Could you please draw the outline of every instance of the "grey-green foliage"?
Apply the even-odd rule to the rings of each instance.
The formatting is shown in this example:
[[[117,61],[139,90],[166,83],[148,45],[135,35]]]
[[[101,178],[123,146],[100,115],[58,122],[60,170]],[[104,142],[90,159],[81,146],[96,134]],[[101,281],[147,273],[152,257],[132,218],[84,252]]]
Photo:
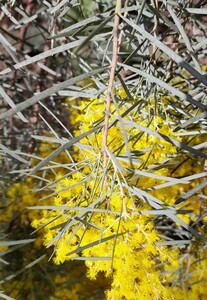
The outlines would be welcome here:
[[[64,1],[35,1],[31,10],[27,4],[16,1],[5,1],[1,2],[0,53],[2,62],[0,73],[1,82],[0,93],[1,112],[0,119],[2,123],[1,128],[1,180],[14,181],[29,174],[34,174],[41,169],[45,172],[56,172],[52,159],[62,151],[70,151],[72,146],[93,131],[103,129],[103,119],[99,121],[95,128],[79,137],[71,138],[71,130],[67,115],[64,108],[64,98],[69,95],[74,99],[81,97],[90,98],[103,96],[103,92],[107,90],[112,54],[112,34],[115,9],[115,1],[104,1],[80,0]],[[159,8],[155,6],[155,1],[129,1],[123,1],[119,31],[122,31],[122,42],[120,46],[119,60],[114,84],[116,88],[123,87],[127,95],[128,109],[120,118],[124,118],[131,112],[142,111],[146,99],[152,96],[156,99],[169,94],[176,97],[176,102],[169,102],[166,110],[173,111],[176,115],[174,127],[176,132],[181,128],[186,135],[191,131],[195,132],[193,138],[202,131],[206,132],[206,90],[207,80],[205,74],[201,69],[201,64],[206,64],[205,49],[207,42],[205,35],[206,25],[203,17],[207,14],[206,9],[202,8],[202,1],[198,1],[195,7],[191,7],[191,1],[158,1]],[[38,141],[44,130],[50,131],[60,146],[44,159],[39,158],[39,162],[34,166],[28,167],[25,160],[32,156],[39,146]],[[158,136],[175,145],[190,156],[206,158],[206,143],[191,146],[179,143],[163,135]],[[185,202],[191,195],[199,192],[203,185],[198,189],[193,189],[179,198],[178,202]],[[128,126],[136,127],[150,135],[158,134],[146,127],[128,122]],[[185,25],[194,24],[199,33],[194,35]],[[164,162],[162,166],[153,166],[149,173],[149,177],[155,175],[152,171],[161,168],[169,162]],[[176,222],[180,222],[166,207],[165,214]],[[164,185],[174,185],[175,178],[170,178]],[[86,88],[76,85],[80,80],[85,80]],[[186,86],[188,92],[180,90],[179,82]],[[111,157],[117,168],[121,168],[112,153]],[[94,83],[93,87],[87,84],[87,79],[92,79]],[[2,198],[5,208],[7,199],[4,192]],[[160,216],[160,204],[154,208]],[[131,156],[128,152],[126,156],[121,158],[126,160]],[[189,227],[192,234],[196,235],[195,229]],[[182,76],[186,71],[190,72],[188,77]],[[38,121],[34,123],[32,117],[39,117]],[[33,106],[39,103],[38,112]],[[136,189],[131,188],[133,193],[139,193]],[[206,173],[199,175],[205,179]],[[177,77],[177,82],[171,83]],[[31,151],[28,145],[33,145]],[[117,121],[109,125],[114,126]],[[77,167],[74,162],[73,169]],[[54,186],[57,182],[49,184]],[[142,198],[146,196],[143,191]],[[181,225],[187,229],[180,220]],[[46,139],[43,134],[42,140]],[[65,138],[70,140],[66,143]]]

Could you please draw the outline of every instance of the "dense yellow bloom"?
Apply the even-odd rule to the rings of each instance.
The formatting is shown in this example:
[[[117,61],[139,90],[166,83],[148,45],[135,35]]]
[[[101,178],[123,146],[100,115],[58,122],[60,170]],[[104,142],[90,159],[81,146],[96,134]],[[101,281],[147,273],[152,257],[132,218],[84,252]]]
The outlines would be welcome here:
[[[133,126],[128,126],[128,121],[139,124],[168,137],[173,137],[182,142],[182,137],[174,137],[170,117],[165,114],[154,115],[152,120],[147,119],[147,115],[131,112],[123,121],[122,127],[118,120],[114,126],[109,128],[108,137],[108,149],[113,155],[109,154],[108,169],[106,175],[101,167],[101,152],[103,140],[103,131],[100,130],[82,139],[78,146],[74,146],[75,152],[74,157],[79,164],[79,170],[73,172],[70,176],[60,179],[56,187],[57,196],[53,200],[55,205],[63,205],[70,206],[69,210],[48,211],[44,213],[45,217],[39,220],[39,226],[51,221],[50,225],[45,227],[45,245],[53,243],[55,247],[55,255],[54,262],[58,264],[76,258],[80,255],[85,258],[85,263],[88,269],[87,275],[90,279],[95,280],[100,272],[104,272],[105,276],[112,279],[111,289],[106,292],[108,300],[116,299],[134,300],[139,299],[179,299],[179,295],[184,295],[187,287],[174,285],[174,293],[172,293],[171,283],[175,281],[180,268],[178,248],[171,248],[167,246],[157,246],[156,243],[163,241],[155,229],[154,218],[151,214],[145,214],[145,210],[151,210],[151,205],[133,192],[135,187],[158,199],[167,205],[173,205],[182,194],[197,184],[198,180],[193,180],[187,184],[174,183],[172,188],[165,187],[155,188],[165,183],[172,173],[174,178],[188,176],[192,170],[193,159],[189,159],[184,165],[178,166],[179,160],[183,162],[183,156],[178,155],[176,147],[156,135],[147,134]],[[74,113],[72,123],[75,123],[75,136],[88,131],[104,119],[105,102],[96,98],[79,101],[79,113]],[[129,106],[121,104],[118,112],[116,107],[112,104],[110,122],[117,120],[118,115],[122,115]],[[133,173],[126,155],[127,148],[124,139],[124,134],[128,141],[128,148],[132,154],[135,163]],[[189,207],[196,213],[201,207],[198,201]],[[149,105],[145,108],[147,114],[153,106],[153,100],[149,100]],[[192,216],[188,214],[180,217],[189,223]],[[195,165],[199,173],[202,168],[202,160]],[[171,163],[168,167],[162,166],[163,160]],[[119,95],[122,100],[125,96],[125,92],[119,91]],[[131,195],[126,185],[126,181],[131,190]],[[33,225],[37,228],[38,222],[34,221]],[[160,105],[165,106],[165,101]],[[125,182],[119,178],[125,178]],[[150,170],[152,175],[148,175]],[[57,229],[59,224],[61,229]]]
[[[173,300],[186,299],[205,299],[206,254],[204,250],[200,254],[200,261],[195,257],[196,249],[190,255],[190,248],[186,253],[186,257],[182,260],[182,250],[175,246],[162,246],[158,243],[165,242],[165,238],[156,225],[157,220],[151,212],[154,208],[164,209],[167,207],[171,208],[180,197],[199,183],[199,179],[192,179],[181,184],[178,179],[202,172],[204,163],[201,159],[195,160],[178,151],[176,147],[162,138],[158,137],[157,133],[173,138],[179,142],[188,141],[186,137],[174,136],[172,119],[165,110],[166,98],[161,98],[159,105],[159,114],[154,111],[155,100],[149,99],[142,113],[130,111],[120,123],[119,116],[125,113],[129,107],[129,103],[122,101],[127,96],[122,89],[115,93],[120,100],[119,111],[115,105],[111,105],[110,123],[117,122],[108,130],[108,151],[107,172],[102,167],[103,160],[102,156],[103,130],[100,129],[84,138],[74,146],[73,158],[76,163],[75,167],[71,164],[71,172],[67,175],[68,170],[60,169],[55,169],[56,176],[49,175],[45,178],[51,181],[55,179],[55,189],[48,192],[40,191],[41,198],[53,194],[40,204],[57,206],[55,210],[29,211],[24,217],[32,221],[33,228],[44,227],[39,233],[45,246],[54,245],[54,263],[59,265],[67,261],[80,259],[85,261],[89,282],[96,284],[100,273],[110,280],[111,285],[106,291],[107,300],[118,299],[129,300],[146,299]],[[75,136],[85,133],[104,120],[105,101],[101,99],[78,99],[75,104],[70,114]],[[21,198],[20,205],[26,206],[38,204],[37,194],[28,197],[28,191],[37,187],[34,179],[27,179],[25,184],[19,183],[11,187],[7,194],[12,200],[16,196]],[[202,209],[199,197],[195,195],[185,201],[185,206],[191,211],[177,216],[188,224],[194,221]],[[85,299],[80,297],[82,289],[79,284],[70,290],[62,288],[62,284],[49,299]],[[51,152],[44,142],[41,147],[46,156]],[[64,282],[65,277],[57,276],[55,280]],[[55,160],[68,160],[67,156],[63,155]],[[202,142],[202,135],[199,140],[194,140],[192,145]],[[172,222],[174,227],[179,229],[179,223]],[[143,127],[148,128],[150,132],[141,131]],[[183,209],[182,203],[175,209]],[[128,156],[128,150],[131,154],[131,162]],[[37,247],[41,246],[38,239]],[[7,211],[11,216],[13,211]],[[25,198],[21,193],[23,189]],[[179,275],[183,279],[181,283]],[[87,293],[87,299],[91,298]]]

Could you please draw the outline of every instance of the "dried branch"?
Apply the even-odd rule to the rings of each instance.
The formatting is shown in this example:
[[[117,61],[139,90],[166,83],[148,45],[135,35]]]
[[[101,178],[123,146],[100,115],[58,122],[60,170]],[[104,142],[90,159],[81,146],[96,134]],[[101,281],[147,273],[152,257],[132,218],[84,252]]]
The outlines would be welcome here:
[[[103,145],[102,149],[104,158],[103,159],[103,168],[105,169],[107,165],[107,157],[108,159],[107,150],[108,130],[109,126],[110,110],[113,89],[114,83],[115,74],[119,49],[118,28],[119,27],[120,19],[119,13],[121,9],[122,0],[117,0],[116,5],[114,21],[113,32],[113,48],[112,59],[110,75],[107,93],[106,103],[105,110],[104,134],[103,137]]]

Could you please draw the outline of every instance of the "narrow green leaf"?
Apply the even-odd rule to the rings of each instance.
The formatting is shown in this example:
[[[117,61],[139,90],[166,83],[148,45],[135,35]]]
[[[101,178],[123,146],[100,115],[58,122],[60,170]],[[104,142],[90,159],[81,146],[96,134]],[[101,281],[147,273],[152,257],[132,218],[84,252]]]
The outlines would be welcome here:
[[[94,27],[96,28],[87,36],[73,52],[74,54],[78,54],[78,53],[92,38],[93,37],[98,33],[99,33],[102,28],[112,19],[114,15],[111,15],[98,25]]]
[[[152,75],[140,70],[137,68],[131,66],[118,63],[118,65],[123,66],[125,69],[130,70],[136,74],[138,74],[143,77],[148,79],[150,82],[155,83],[167,90],[170,91],[171,94],[175,96],[178,96],[180,99],[185,100],[194,105],[202,110],[207,111],[207,106],[198,101],[194,100],[190,95],[184,93],[163,81],[156,77]]]
[[[7,276],[7,277],[2,279],[1,281],[0,279],[0,284],[4,284],[3,283],[8,281],[23,273],[24,271],[25,273],[25,270],[38,263],[40,262],[38,261],[40,261],[47,255],[42,255],[41,257],[30,263],[26,266],[20,270],[16,272],[11,275]]]
[[[47,205],[43,206],[33,206],[27,207],[28,209],[35,210],[54,210],[75,211],[82,211],[86,213],[89,212],[106,213],[116,214],[120,215],[120,211],[116,211],[104,209],[93,208],[90,206],[85,207],[81,206],[64,206],[66,205],[58,206],[50,206]]]
[[[0,291],[0,298],[8,300],[15,300],[15,299],[8,296],[2,293],[4,292]]]
[[[36,62],[47,57],[57,54],[57,53],[61,53],[77,46],[82,42],[81,39],[76,41],[75,41],[67,43],[68,44],[62,45],[57,47],[43,52],[37,55],[31,57],[27,57],[27,59],[23,61],[19,62],[12,66],[14,67],[12,68],[7,68],[0,72],[0,75],[5,75],[11,72],[12,72],[13,68],[15,69],[16,70],[20,69],[26,66]]]
[[[86,249],[91,248],[102,243],[106,242],[119,236],[124,235],[124,233],[118,233],[120,234],[116,234],[103,238],[99,239],[93,242],[81,247],[79,247],[76,249],[68,253],[67,256],[69,256],[73,254],[79,253]]]
[[[110,261],[112,260],[112,257],[73,257],[75,258],[71,258],[71,260],[76,260],[91,261],[107,261],[105,260]]]
[[[147,127],[143,126],[140,124],[133,122],[134,121],[125,120],[125,122],[129,128],[136,128],[146,133],[154,136],[158,138],[158,139],[162,139],[167,142],[176,146],[177,147],[187,151],[199,157],[207,159],[207,155],[204,153],[195,149],[195,147],[193,147],[193,148],[183,143],[165,135],[155,131]]]
[[[154,208],[157,209],[162,209],[167,205],[163,203],[163,202],[151,195],[135,187],[131,188],[128,187],[128,189],[130,189],[132,193],[136,195]],[[200,239],[203,239],[203,236],[201,235],[195,230],[190,226],[183,221],[174,214],[174,208],[170,213],[169,210],[168,210],[165,211],[165,215],[176,223],[177,223],[188,231],[190,232],[196,237]],[[162,204],[163,206],[163,207],[161,206]],[[169,209],[169,207],[167,208]]]
[[[146,172],[135,169],[135,170],[132,171],[136,174],[139,174],[140,176],[141,177],[145,176],[144,177],[154,178],[156,179],[168,181],[172,183],[173,184],[179,184],[183,183],[184,184],[188,184],[189,182],[189,180],[182,178],[183,179],[178,179],[171,177],[164,176],[155,174],[150,172]]]
[[[179,246],[189,244],[193,243],[192,242],[191,240],[172,240],[172,241],[156,242],[155,243],[156,246]]]
[[[0,241],[0,246],[10,246],[24,244],[30,243],[35,241],[35,239],[26,239],[24,240],[8,241]]]
[[[73,138],[66,143],[62,145],[54,151],[48,156],[44,159],[38,164],[34,167],[30,174],[31,175],[32,175],[39,170],[62,152],[67,149],[68,149],[74,145],[81,140],[89,135],[94,132],[98,129],[102,127],[102,125],[100,125],[93,128],[87,132],[84,133],[77,137]]]
[[[181,124],[173,130],[175,131],[173,132],[179,131],[177,130],[183,129],[192,124],[195,122],[199,121],[206,118],[207,116],[207,111],[205,111],[203,112],[198,115],[193,117]]]
[[[176,200],[175,204],[177,205],[187,200],[201,190],[207,186],[207,180],[205,180],[205,181],[198,185],[194,188],[187,192],[178,199]]]
[[[137,25],[133,22],[126,18],[122,15],[119,16],[128,24],[133,28],[135,28],[141,35],[149,40],[153,45],[157,46],[160,50],[164,52],[173,60],[184,68],[190,73],[198,80],[204,84],[206,87],[207,85],[207,78],[197,71],[180,56],[175,52],[167,46],[152,35],[146,31],[143,27]]]
[[[28,269],[32,267],[36,264],[38,263],[46,257],[46,255],[42,255],[42,256],[36,259],[32,262],[28,264],[25,268]]]
[[[52,95],[62,89],[67,88],[71,85],[81,81],[101,72],[107,69],[107,67],[102,67],[104,68],[99,68],[90,72],[83,74],[67,80],[63,82],[56,84],[52,87],[47,89],[42,92],[38,93],[38,94],[33,96],[25,101],[22,102],[16,105],[15,107],[0,115],[0,120],[11,116],[18,112],[19,112],[33,105],[39,101],[44,99],[47,97]]]
[[[30,162],[26,160],[21,157],[13,151],[4,146],[5,145],[0,144],[0,149],[1,149],[7,154],[21,162],[25,164],[27,164]]]
[[[8,105],[10,105],[10,107],[15,108],[16,105],[15,104],[13,101],[4,90],[0,85],[0,94]],[[16,114],[18,115],[18,117],[25,123],[29,122],[28,121],[21,112]]]

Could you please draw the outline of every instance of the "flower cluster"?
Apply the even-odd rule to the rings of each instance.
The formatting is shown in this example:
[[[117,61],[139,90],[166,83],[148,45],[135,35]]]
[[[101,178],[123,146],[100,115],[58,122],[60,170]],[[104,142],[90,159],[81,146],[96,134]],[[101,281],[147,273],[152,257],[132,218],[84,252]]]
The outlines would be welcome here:
[[[197,290],[191,287],[192,279],[186,284],[180,284],[178,278],[182,268],[186,268],[186,262],[181,260],[182,252],[179,248],[167,246],[163,243],[167,237],[163,237],[156,227],[156,219],[153,213],[153,208],[163,210],[168,207],[172,208],[176,200],[185,192],[197,185],[199,179],[178,180],[178,178],[189,177],[192,172],[201,172],[203,167],[203,160],[197,160],[196,165],[193,158],[188,158],[164,137],[176,138],[178,142],[182,142],[182,137],[175,137],[173,133],[173,122],[166,110],[164,101],[160,100],[157,113],[151,111],[154,107],[154,99],[144,103],[142,110],[130,110],[130,104],[124,99],[126,95],[120,90],[117,97],[117,103],[111,104],[110,123],[108,132],[107,169],[102,168],[102,148],[104,131],[99,128],[93,133],[84,137],[74,148],[75,166],[67,176],[62,179],[60,174],[56,178],[57,182],[52,210],[43,210],[41,218],[33,221],[32,225],[36,228],[40,226],[45,226],[43,236],[45,246],[54,245],[55,249],[54,263],[59,264],[69,260],[84,260],[88,270],[88,277],[95,280],[99,272],[104,272],[105,276],[111,278],[111,287],[106,293],[108,299],[124,299],[128,300],[145,299],[181,299],[180,295],[185,299],[196,296]],[[79,113],[73,113],[72,123],[76,124],[74,132],[75,136],[85,133],[103,121],[105,104],[103,99],[87,99],[79,101]],[[178,215],[176,225],[179,229],[179,220],[184,220],[189,224],[202,208],[197,196],[192,196],[187,203],[191,210],[184,215]],[[193,267],[198,271],[196,262]],[[203,286],[203,280],[197,286]]]
[[[38,220],[42,218],[42,213],[38,210],[33,211],[28,209],[28,207],[36,205],[44,198],[44,203],[49,205],[53,203],[52,191],[49,187],[54,181],[56,176],[61,173],[63,177],[65,173],[65,169],[60,167],[61,164],[70,164],[70,159],[66,153],[62,153],[52,161],[53,170],[39,171],[38,176],[30,177],[15,183],[10,186],[7,191],[7,207],[1,207],[0,221],[3,227],[8,226],[6,238],[13,240],[35,238],[34,242],[22,247],[16,249],[11,247],[5,246],[0,247],[1,254],[9,264],[2,267],[0,274],[0,280],[8,279],[4,283],[0,284],[0,288],[10,297],[15,300],[36,298],[53,300],[58,298],[67,300],[96,299],[98,296],[100,300],[104,295],[104,290],[108,285],[109,280],[105,278],[100,273],[95,283],[86,277],[86,268],[83,262],[69,262],[64,264],[64,268],[55,266],[53,262],[47,261],[51,254],[50,248],[46,251],[42,244],[42,236],[37,233],[30,236],[33,230],[30,225],[33,220]],[[31,165],[35,165],[42,159],[46,157],[58,147],[47,142],[43,141],[40,144],[36,158],[31,161]],[[43,254],[48,256],[31,268],[25,268]],[[42,189],[41,181],[45,182],[48,186],[48,189]],[[13,272],[19,273],[19,276],[12,278],[11,273],[11,267]],[[49,137],[45,135],[45,140]]]
[[[14,218],[17,218],[21,225],[29,225],[34,219],[38,219],[41,217],[41,213],[37,211],[31,211],[27,209],[30,206],[36,205],[40,199],[47,198],[44,203],[51,204],[52,199],[50,196],[52,190],[41,190],[40,182],[37,177],[31,177],[27,176],[26,178],[27,179],[23,178],[11,185],[6,192],[7,200],[7,206],[5,208],[1,202],[1,207],[0,222],[10,223]],[[62,153],[54,159],[53,164],[53,171],[49,170],[45,172],[39,172],[38,177],[42,179],[42,182],[49,184],[53,182],[57,174],[64,171],[64,169],[56,166],[55,163],[59,163],[64,162],[65,164],[70,162],[70,160],[66,153]],[[35,165],[42,159],[48,156],[51,152],[57,148],[57,145],[52,145],[47,142],[42,142],[38,150],[38,156],[31,161],[31,167]]]
[[[172,221],[166,218],[164,214],[165,209],[174,209],[176,200],[200,182],[199,176],[193,176],[203,172],[203,160],[194,158],[181,151],[168,141],[165,137],[170,137],[193,146],[203,142],[204,136],[200,135],[193,139],[174,133],[174,117],[167,108],[168,101],[175,101],[172,97],[160,97],[159,101],[151,98],[144,101],[136,100],[140,105],[139,109],[130,111],[131,103],[126,101],[126,93],[120,89],[116,93],[117,103],[111,104],[110,121],[108,133],[107,168],[103,168],[102,146],[104,133],[101,127],[89,135],[85,134],[97,125],[102,124],[105,117],[105,96],[101,99],[78,99],[71,111],[74,100],[66,99],[69,103],[70,119],[75,137],[85,133],[84,138],[73,146],[72,163],[67,153],[62,153],[52,161],[51,168],[41,171],[34,177],[29,177],[24,181],[15,183],[7,191],[8,207],[0,217],[1,223],[17,218],[20,225],[24,227],[32,222],[34,228],[41,228],[33,248],[29,253],[35,257],[38,251],[42,251],[41,240],[45,246],[54,245],[54,262],[58,265],[64,263],[64,269],[67,273],[68,266],[80,266],[70,271],[70,278],[65,273],[52,276],[56,287],[45,291],[50,300],[58,298],[65,299],[91,299],[102,290],[106,291],[107,300],[123,299],[127,300],[146,299],[205,299],[206,252],[201,243],[196,246],[192,243],[178,248],[175,243],[169,246],[165,240],[180,239],[176,232],[182,231],[180,225],[182,220],[189,225],[197,220],[198,216],[202,214],[203,204],[198,194],[191,196],[185,203],[176,206],[177,211],[186,209],[186,213],[177,213],[177,219]],[[38,282],[31,273],[31,279],[24,288],[21,281],[13,281],[16,288],[11,290],[10,296],[17,298],[22,289],[29,298],[30,282]],[[56,147],[47,142],[41,142],[39,152],[40,159],[49,155]],[[39,204],[39,199],[43,199],[40,204],[49,205],[54,209],[36,210],[26,210],[27,207]],[[88,271],[76,260],[84,260]],[[42,178],[47,188],[41,186],[38,178]],[[168,230],[164,235],[160,228],[165,226]],[[39,158],[32,160],[32,165],[38,164]],[[205,227],[197,230],[205,235]],[[86,271],[88,279],[80,279]],[[155,210],[160,210],[160,214],[156,219]],[[60,168],[61,163],[68,168]],[[104,274],[105,279],[98,279]],[[45,261],[42,267],[46,266]]]

